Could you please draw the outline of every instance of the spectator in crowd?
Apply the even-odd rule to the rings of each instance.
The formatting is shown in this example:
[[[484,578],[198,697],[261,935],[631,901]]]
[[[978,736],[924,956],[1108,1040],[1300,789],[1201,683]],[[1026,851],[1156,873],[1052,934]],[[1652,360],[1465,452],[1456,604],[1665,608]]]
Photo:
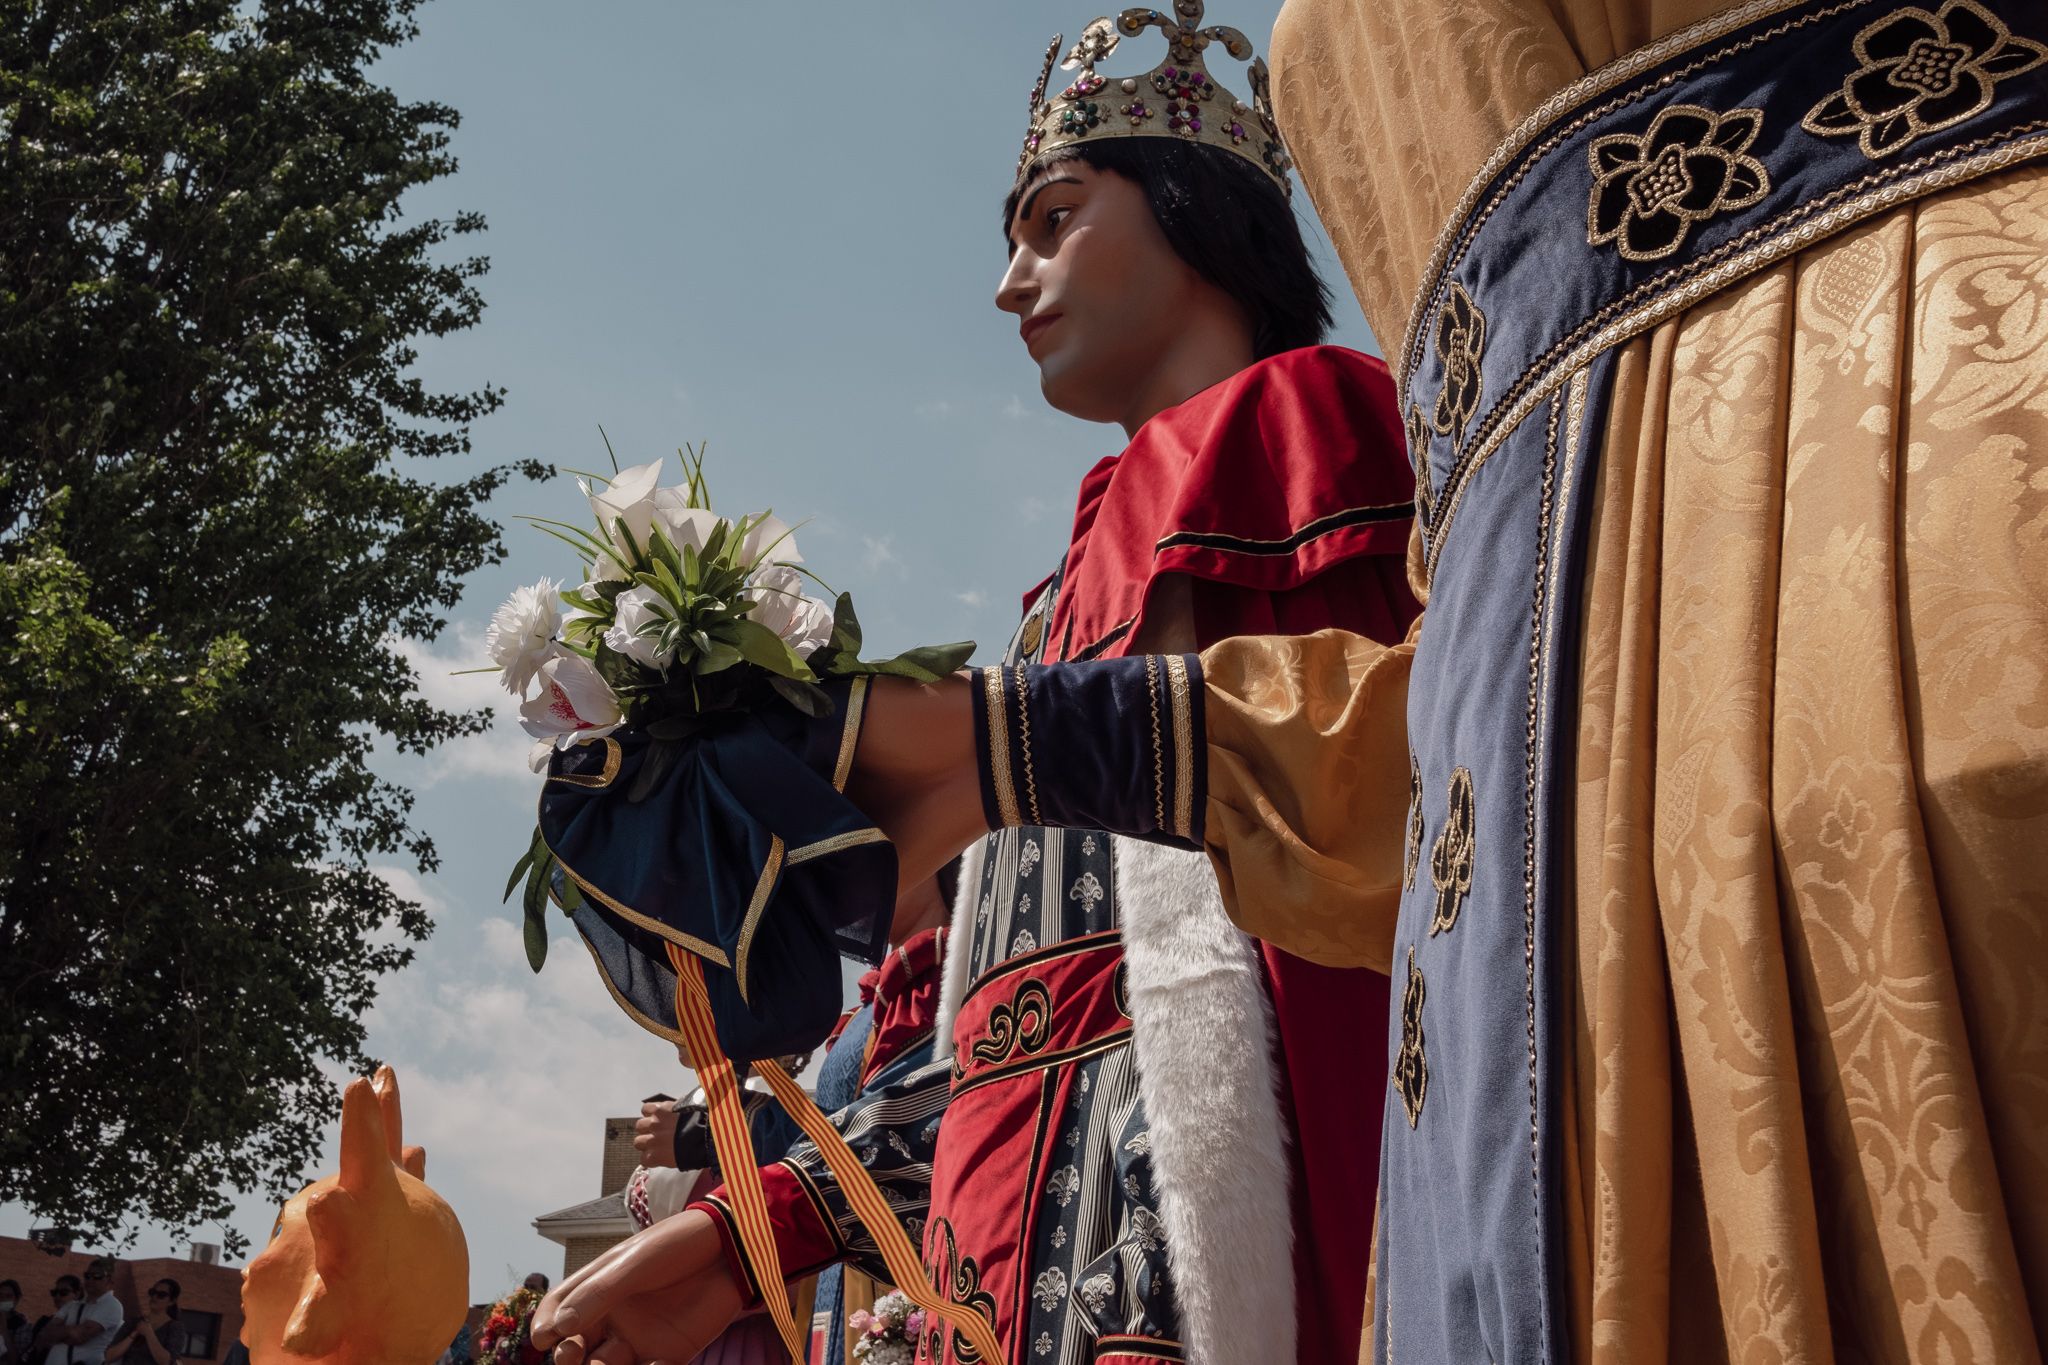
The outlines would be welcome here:
[[[103,1365],[107,1350],[123,1323],[124,1311],[111,1286],[116,1263],[112,1257],[102,1256],[90,1261],[83,1275],[83,1298],[66,1305],[59,1322],[45,1328],[49,1350],[43,1365]]]
[[[523,1287],[534,1292],[545,1295],[550,1287],[550,1279],[546,1274],[537,1271],[529,1274],[523,1282]]]
[[[117,1339],[107,1347],[106,1360],[119,1365],[173,1365],[182,1358],[187,1345],[187,1331],[178,1320],[178,1301],[181,1289],[177,1281],[165,1277],[147,1291],[143,1314],[123,1326]]]
[[[59,1277],[50,1291],[53,1310],[37,1319],[31,1331],[30,1344],[26,1358],[27,1365],[45,1365],[54,1349],[54,1336],[45,1331],[53,1325],[61,1325],[67,1321],[76,1322],[75,1312],[67,1319],[66,1312],[75,1308],[83,1293],[81,1282],[76,1276],[66,1274]]]
[[[18,1365],[24,1358],[32,1340],[33,1330],[29,1320],[20,1310],[21,1292],[19,1284],[12,1279],[0,1280],[0,1361],[10,1365]]]

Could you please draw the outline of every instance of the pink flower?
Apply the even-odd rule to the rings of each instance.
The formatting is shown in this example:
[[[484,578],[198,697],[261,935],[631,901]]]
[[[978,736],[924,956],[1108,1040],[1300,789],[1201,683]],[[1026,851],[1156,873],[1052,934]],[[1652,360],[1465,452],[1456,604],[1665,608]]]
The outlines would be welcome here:
[[[923,1332],[925,1317],[922,1309],[912,1311],[905,1319],[904,1326],[906,1334],[912,1337],[917,1337]]]
[[[848,1327],[855,1332],[867,1332],[870,1323],[874,1320],[866,1310],[856,1309],[848,1316]]]

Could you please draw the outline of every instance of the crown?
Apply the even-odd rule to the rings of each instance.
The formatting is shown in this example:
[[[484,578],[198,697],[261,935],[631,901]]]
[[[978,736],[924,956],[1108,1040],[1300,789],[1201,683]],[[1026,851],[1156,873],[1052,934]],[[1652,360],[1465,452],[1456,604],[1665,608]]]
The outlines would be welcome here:
[[[1056,36],[1046,50],[1043,68],[1030,96],[1030,125],[1017,168],[1020,183],[1038,158],[1062,146],[1116,137],[1155,136],[1213,145],[1246,158],[1270,175],[1285,195],[1291,192],[1287,174],[1292,165],[1273,116],[1266,62],[1252,57],[1252,46],[1240,31],[1226,26],[1202,27],[1204,0],[1174,0],[1171,13],[1145,8],[1126,9],[1114,20],[1104,16],[1091,22],[1058,64],[1065,70],[1080,70],[1070,85],[1050,97],[1046,92],[1064,36]],[[1167,58],[1144,76],[1112,79],[1098,73],[1095,66],[1114,52],[1122,37],[1138,35],[1148,28],[1160,28],[1168,42]],[[1218,85],[1208,70],[1202,54],[1215,42],[1237,60],[1250,59],[1248,74],[1252,97],[1248,105]]]

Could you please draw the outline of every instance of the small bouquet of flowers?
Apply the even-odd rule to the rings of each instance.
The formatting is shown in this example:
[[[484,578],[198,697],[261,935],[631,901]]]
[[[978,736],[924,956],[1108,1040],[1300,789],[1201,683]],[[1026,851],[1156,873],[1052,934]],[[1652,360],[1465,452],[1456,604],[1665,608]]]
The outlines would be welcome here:
[[[856,1309],[848,1317],[848,1328],[859,1335],[852,1349],[853,1358],[866,1365],[910,1365],[915,1358],[918,1339],[923,1330],[925,1315],[900,1293],[892,1292],[877,1299],[872,1312]]]
[[[885,660],[862,660],[862,632],[848,594],[828,602],[805,591],[818,578],[803,567],[792,529],[768,511],[728,518],[711,509],[701,450],[684,451],[684,483],[663,487],[660,461],[577,480],[594,516],[594,527],[542,518],[527,519],[578,551],[584,581],[566,590],[549,578],[515,591],[493,616],[485,646],[508,691],[520,698],[521,725],[534,739],[528,764],[545,773],[555,754],[631,725],[659,746],[689,739],[703,729],[762,708],[787,705],[811,717],[831,714],[832,703],[821,683],[876,674],[933,682],[962,666],[975,648],[971,642],[915,648]],[[505,888],[507,900],[524,878],[528,960],[537,972],[547,951],[543,915],[554,864],[538,829]],[[659,761],[642,766],[632,799],[639,799],[666,771]],[[576,885],[564,882],[565,904],[576,909]]]
[[[530,1345],[530,1321],[542,1297],[539,1292],[523,1287],[513,1291],[494,1305],[487,1317],[478,1341],[478,1354],[476,1358],[480,1365],[529,1365],[543,1356]]]

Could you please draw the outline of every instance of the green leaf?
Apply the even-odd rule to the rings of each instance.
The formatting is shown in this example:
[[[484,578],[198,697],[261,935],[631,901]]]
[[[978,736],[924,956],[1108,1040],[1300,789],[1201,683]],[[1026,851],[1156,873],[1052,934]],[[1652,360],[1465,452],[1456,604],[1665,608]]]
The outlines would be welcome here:
[[[751,619],[742,618],[728,627],[743,658],[776,676],[808,682],[816,680],[816,676],[773,631]]]
[[[857,655],[862,645],[863,637],[850,594],[841,592],[836,599],[833,614],[833,630],[831,643],[838,650],[850,655]]]
[[[819,719],[832,714],[834,709],[830,694],[818,685],[778,676],[770,676],[769,683],[774,690],[801,713]]]
[[[717,673],[742,662],[743,656],[738,646],[719,640],[709,640],[700,650],[694,672],[706,675]]]
[[[544,918],[547,901],[547,891],[554,862],[552,854],[545,854],[533,863],[529,872],[523,899],[525,945],[529,964],[536,973],[540,970],[547,954],[547,937]]]
[[[513,891],[536,857],[541,855],[546,848],[540,830],[536,827],[527,850],[514,866],[500,902],[508,901]]]
[[[544,920],[529,914],[523,920],[523,936],[526,955],[531,970],[538,974],[544,966],[548,949],[548,936]]]

